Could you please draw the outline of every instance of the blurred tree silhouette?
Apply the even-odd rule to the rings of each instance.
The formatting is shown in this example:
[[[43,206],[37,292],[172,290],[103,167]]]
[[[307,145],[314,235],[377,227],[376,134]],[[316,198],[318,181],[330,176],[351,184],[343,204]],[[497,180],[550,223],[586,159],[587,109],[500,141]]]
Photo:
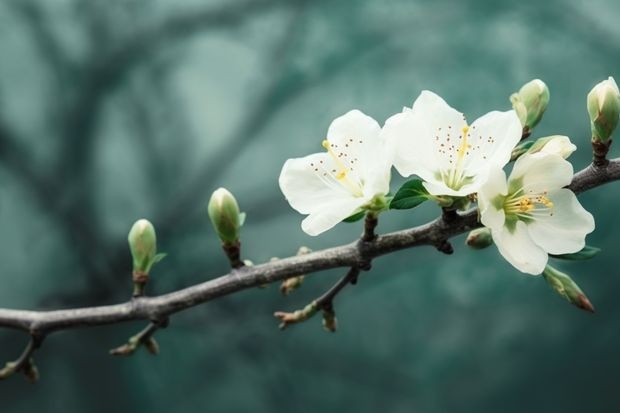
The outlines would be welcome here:
[[[580,148],[573,161],[577,170],[590,161],[585,95],[596,82],[613,74],[617,64],[620,10],[612,0],[533,2],[375,1],[239,0],[232,1],[82,0],[4,0],[0,4],[0,241],[2,246],[0,308],[59,308],[119,302],[131,293],[131,264],[125,236],[134,220],[146,216],[156,225],[161,248],[170,254],[154,272],[149,294],[168,292],[226,272],[226,262],[207,223],[206,201],[216,186],[230,187],[249,216],[242,238],[247,257],[258,262],[295,253],[299,245],[321,248],[358,237],[360,226],[345,226],[317,239],[309,239],[299,230],[299,218],[283,200],[275,182],[284,159],[317,151],[331,119],[356,106],[380,120],[410,104],[422,88],[436,91],[473,118],[489,110],[509,108],[508,95],[534,76],[545,80],[551,88],[551,105],[535,136],[559,133],[570,135]],[[425,249],[400,253],[375,263],[375,269],[342,296],[338,309],[342,327],[335,337],[324,334],[314,320],[280,334],[271,315],[274,310],[296,308],[325,289],[339,272],[327,272],[284,301],[273,288],[238,294],[180,314],[159,337],[163,353],[155,359],[141,353],[124,360],[110,359],[106,352],[142,326],[135,324],[61,333],[49,340],[37,360],[44,376],[36,388],[14,379],[0,384],[3,411],[128,411],[209,409],[215,411],[456,411],[612,411],[619,405],[613,390],[620,361],[615,355],[620,336],[613,327],[618,313],[615,244],[620,229],[609,208],[618,188],[613,185],[580,198],[597,219],[598,228],[588,242],[604,248],[597,260],[569,267],[600,311],[594,318],[578,313],[551,294],[541,279],[518,275],[491,250],[474,253],[460,247],[450,260]],[[381,220],[380,231],[408,227],[437,216],[436,208],[424,205],[416,215],[393,213]],[[2,357],[7,360],[19,351],[23,336],[0,330]]]

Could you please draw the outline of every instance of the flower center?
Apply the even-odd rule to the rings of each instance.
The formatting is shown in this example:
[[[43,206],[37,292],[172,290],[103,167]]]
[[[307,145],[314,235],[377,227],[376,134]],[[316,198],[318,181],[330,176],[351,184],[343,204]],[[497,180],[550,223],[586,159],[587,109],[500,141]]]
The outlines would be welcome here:
[[[453,189],[458,190],[460,189],[464,182],[464,167],[463,163],[465,157],[468,153],[468,149],[470,149],[471,145],[469,145],[467,140],[469,128],[466,124],[462,129],[461,142],[456,154],[457,156],[456,163],[453,168],[450,169],[445,181],[448,186]]]
[[[343,152],[336,154],[333,149],[334,144],[332,144],[327,140],[323,140],[322,145],[333,160],[337,168],[327,172],[327,175],[334,177],[336,181],[350,192],[357,197],[363,197],[362,183],[354,176],[351,176],[352,169],[351,165],[346,165],[342,158],[347,155]]]
[[[524,194],[522,189],[518,191],[518,192],[507,197],[504,203],[504,210],[507,215],[513,215],[524,220],[528,220],[541,215],[552,215],[552,212],[554,204],[547,196],[547,192],[535,194]]]

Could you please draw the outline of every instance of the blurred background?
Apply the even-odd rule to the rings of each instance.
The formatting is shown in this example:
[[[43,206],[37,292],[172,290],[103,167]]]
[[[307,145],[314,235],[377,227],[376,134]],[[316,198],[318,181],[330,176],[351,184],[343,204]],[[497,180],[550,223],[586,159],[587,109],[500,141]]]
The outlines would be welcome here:
[[[579,148],[572,158],[576,170],[587,166],[590,156],[585,96],[592,86],[611,75],[620,78],[620,8],[615,0],[571,1],[468,1],[150,0],[0,0],[0,308],[53,309],[124,302],[131,293],[130,259],[125,236],[136,218],[149,218],[157,227],[160,249],[170,255],[155,268],[148,293],[161,294],[222,275],[228,267],[206,215],[206,201],[219,185],[231,190],[248,216],[242,237],[244,257],[259,262],[294,254],[301,244],[317,250],[354,240],[361,232],[360,224],[344,224],[315,239],[300,230],[301,217],[287,205],[277,187],[277,177],[285,159],[318,152],[330,121],[355,107],[381,121],[411,104],[423,88],[433,90],[472,120],[491,110],[509,110],[508,95],[533,78],[542,78],[551,90],[550,107],[533,135],[568,134]],[[130,358],[112,358],[106,354],[144,326],[138,323],[62,332],[50,336],[35,359],[42,375],[39,384],[31,385],[18,375],[0,384],[2,412],[145,412],[149,411],[276,412],[411,412],[619,411],[620,356],[618,250],[620,223],[615,217],[620,187],[611,184],[579,196],[598,221],[587,243],[604,249],[593,261],[557,264],[578,282],[598,309],[594,315],[578,310],[553,293],[542,278],[522,275],[501,259],[494,247],[477,253],[464,247],[464,235],[454,240],[455,255],[446,257],[428,246],[379,258],[355,287],[347,288],[335,301],[340,329],[334,334],[323,332],[319,317],[281,332],[272,312],[300,308],[330,286],[344,271],[329,271],[308,277],[301,290],[283,298],[276,285],[225,297],[174,316],[168,329],[156,333],[162,352],[155,358],[142,350]],[[412,212],[398,211],[382,215],[379,230],[384,232],[421,224],[439,215],[430,203]],[[0,363],[16,358],[28,338],[21,332],[1,330]],[[403,180],[395,175],[393,189]]]

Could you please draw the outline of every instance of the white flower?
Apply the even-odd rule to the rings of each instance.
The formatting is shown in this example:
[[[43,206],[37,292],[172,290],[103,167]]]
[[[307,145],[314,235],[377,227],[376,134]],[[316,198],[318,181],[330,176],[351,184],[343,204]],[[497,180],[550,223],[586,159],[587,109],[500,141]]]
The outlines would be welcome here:
[[[327,133],[327,139],[322,142],[326,152],[313,154],[302,158],[289,159],[284,164],[279,179],[280,188],[291,206],[302,214],[310,214],[302,221],[302,229],[310,235],[317,235],[331,228],[344,219],[365,208],[372,209],[389,191],[391,161],[380,133],[380,126],[375,120],[357,110],[353,110],[332,121]]]
[[[464,196],[474,193],[487,178],[490,166],[503,167],[510,159],[512,150],[521,138],[522,126],[514,110],[504,112],[492,111],[474,121],[469,127],[463,114],[452,108],[440,97],[430,91],[423,91],[414,103],[412,109],[404,108],[402,113],[397,114],[388,119],[383,129],[384,138],[395,148],[394,165],[400,174],[406,177],[415,174],[425,181],[424,186],[431,195]]]
[[[507,182],[504,171],[498,168],[492,169],[488,181],[477,191],[482,224],[491,229],[493,239],[503,257],[520,271],[535,275],[543,272],[548,260],[548,254],[563,254],[577,252],[585,246],[585,236],[594,230],[595,226],[593,216],[581,206],[573,192],[563,187],[570,183],[573,175],[573,166],[559,155],[541,152],[533,154],[525,154],[517,160]]]

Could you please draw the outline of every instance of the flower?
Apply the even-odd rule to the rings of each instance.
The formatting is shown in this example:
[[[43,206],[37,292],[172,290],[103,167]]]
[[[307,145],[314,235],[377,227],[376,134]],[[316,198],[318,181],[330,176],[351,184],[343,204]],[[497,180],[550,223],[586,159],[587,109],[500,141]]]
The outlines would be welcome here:
[[[468,125],[463,114],[452,108],[439,96],[429,91],[423,91],[414,103],[412,109],[404,108],[402,113],[397,114],[388,119],[383,129],[383,136],[395,149],[394,165],[400,174],[404,176],[417,175],[425,181],[424,186],[431,195],[464,196],[474,193],[487,178],[489,167],[493,165],[502,168],[510,159],[512,150],[521,138],[522,126],[514,110],[504,112],[492,111]]]
[[[335,119],[328,128],[327,137],[322,144],[326,152],[313,154],[302,158],[288,159],[283,166],[279,179],[280,188],[291,206],[300,213],[309,215],[302,221],[302,229],[310,235],[317,235],[331,228],[344,219],[362,210],[379,210],[385,207],[384,195],[389,192],[391,158],[380,134],[380,126],[375,120],[358,110],[353,110]]]
[[[570,183],[573,175],[572,165],[557,154],[540,152],[533,154],[525,154],[517,160],[507,182],[504,171],[498,168],[492,169],[488,181],[478,190],[478,199],[481,223],[491,229],[492,238],[502,256],[511,264],[522,272],[536,275],[542,273],[548,261],[548,254],[563,254],[577,252],[585,246],[585,236],[594,230],[595,226],[593,216],[581,206],[574,193],[564,187]]]

